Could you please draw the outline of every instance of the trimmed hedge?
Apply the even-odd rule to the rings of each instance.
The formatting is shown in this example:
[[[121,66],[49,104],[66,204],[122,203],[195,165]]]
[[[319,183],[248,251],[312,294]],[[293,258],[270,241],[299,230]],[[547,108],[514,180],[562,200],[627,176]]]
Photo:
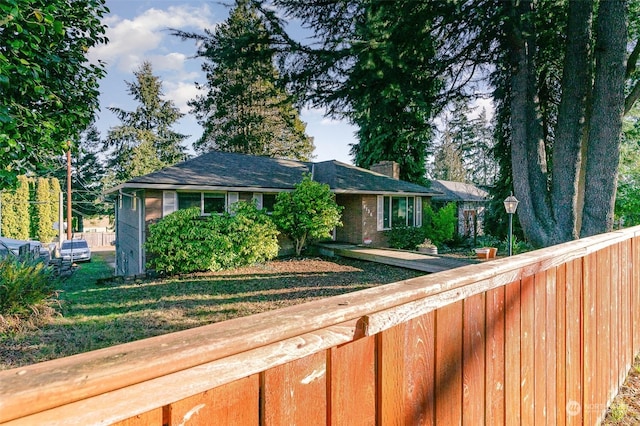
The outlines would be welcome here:
[[[240,202],[234,204],[232,214],[226,213],[221,215],[201,216],[199,208],[194,208],[179,210],[169,215],[149,227],[149,234],[145,246],[148,253],[148,268],[153,269],[160,273],[171,274],[189,273],[199,271],[227,269],[262,262],[273,258],[278,254],[277,230],[270,218],[264,211],[258,210],[253,203]]]

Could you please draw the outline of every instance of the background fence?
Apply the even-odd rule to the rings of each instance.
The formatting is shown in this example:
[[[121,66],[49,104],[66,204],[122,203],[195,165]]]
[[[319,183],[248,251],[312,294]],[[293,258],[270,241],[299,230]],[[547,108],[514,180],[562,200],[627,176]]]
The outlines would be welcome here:
[[[631,228],[508,258],[465,267],[278,310],[157,337],[17,369],[0,372],[0,421],[10,425],[36,424],[203,425],[303,425],[442,424],[535,425],[598,424],[625,377],[640,346],[640,228]]]
[[[108,247],[113,247],[115,242],[116,237],[114,232],[87,232],[83,233],[73,233],[73,238],[85,239],[91,248]]]

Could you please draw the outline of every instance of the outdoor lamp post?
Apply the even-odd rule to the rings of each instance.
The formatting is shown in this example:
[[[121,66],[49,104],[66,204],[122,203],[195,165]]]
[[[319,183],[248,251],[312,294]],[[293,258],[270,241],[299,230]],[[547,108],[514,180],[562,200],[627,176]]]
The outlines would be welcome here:
[[[513,224],[513,215],[516,211],[519,201],[513,196],[512,192],[511,195],[504,200],[504,204],[506,212],[509,216],[509,220],[508,243],[508,256],[512,256],[512,246]]]

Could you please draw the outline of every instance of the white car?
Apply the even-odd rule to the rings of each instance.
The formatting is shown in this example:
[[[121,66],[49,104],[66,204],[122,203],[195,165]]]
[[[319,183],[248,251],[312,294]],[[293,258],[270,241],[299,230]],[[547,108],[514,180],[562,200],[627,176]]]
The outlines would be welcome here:
[[[67,240],[63,241],[60,250],[60,257],[65,261],[77,262],[86,261],[88,262],[91,261],[91,251],[86,240],[82,239],[74,239],[72,240]]]

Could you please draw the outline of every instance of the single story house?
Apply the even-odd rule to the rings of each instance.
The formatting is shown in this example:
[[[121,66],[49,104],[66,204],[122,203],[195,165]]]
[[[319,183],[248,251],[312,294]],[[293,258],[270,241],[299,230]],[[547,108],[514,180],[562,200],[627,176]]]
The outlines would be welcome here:
[[[327,184],[335,195],[337,204],[344,207],[342,218],[343,226],[334,231],[334,240],[351,243],[386,246],[385,231],[396,225],[421,226],[423,203],[438,193],[420,185],[398,180],[399,171],[396,162],[383,162],[378,167],[379,172],[363,169],[336,161],[308,162],[213,151],[161,170],[129,180],[106,191],[115,196],[116,258],[116,274],[125,276],[145,273],[145,254],[143,244],[150,224],[179,209],[198,206],[202,215],[222,213],[234,202],[255,200],[259,208],[271,210],[279,192],[293,190],[307,173],[316,181]]]
[[[460,236],[471,237],[484,234],[483,227],[483,221],[486,205],[489,199],[489,193],[473,184],[442,180],[432,180],[430,188],[436,192],[440,192],[440,195],[435,195],[432,199],[434,206],[440,205],[444,205],[451,202],[455,203],[457,207],[457,231]]]

